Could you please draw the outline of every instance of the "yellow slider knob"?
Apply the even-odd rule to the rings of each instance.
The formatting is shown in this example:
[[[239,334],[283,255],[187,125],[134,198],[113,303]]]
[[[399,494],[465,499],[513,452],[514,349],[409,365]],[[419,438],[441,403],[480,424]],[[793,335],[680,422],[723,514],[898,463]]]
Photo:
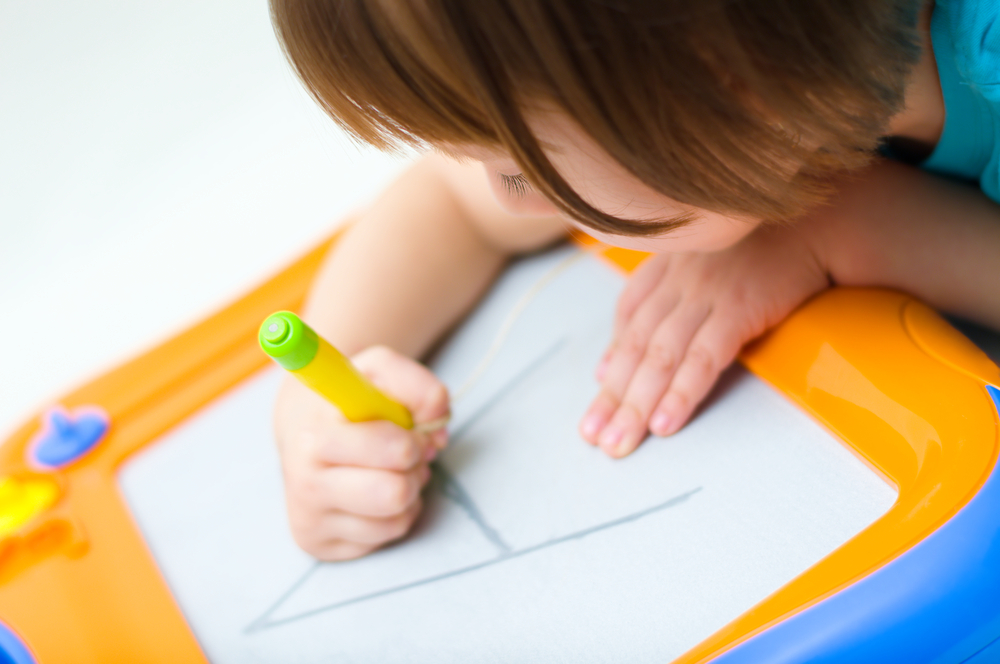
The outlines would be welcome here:
[[[413,419],[406,407],[385,395],[355,368],[349,359],[321,337],[295,314],[287,311],[281,311],[271,315],[262,323],[259,333],[259,342],[263,351],[303,383],[338,408],[347,419],[353,422],[387,420],[407,429],[413,429]]]

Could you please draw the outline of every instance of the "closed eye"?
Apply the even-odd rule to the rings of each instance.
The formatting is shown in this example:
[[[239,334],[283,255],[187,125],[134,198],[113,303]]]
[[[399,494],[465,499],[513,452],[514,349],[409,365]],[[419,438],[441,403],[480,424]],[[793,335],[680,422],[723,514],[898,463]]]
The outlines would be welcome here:
[[[526,177],[522,174],[509,175],[497,172],[497,176],[509,195],[518,198],[522,198],[531,190],[531,186]]]

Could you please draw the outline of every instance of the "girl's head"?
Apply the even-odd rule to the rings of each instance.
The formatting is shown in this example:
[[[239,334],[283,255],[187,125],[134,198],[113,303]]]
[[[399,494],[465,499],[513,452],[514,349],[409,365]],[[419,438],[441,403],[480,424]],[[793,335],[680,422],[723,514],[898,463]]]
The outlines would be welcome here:
[[[355,137],[383,149],[430,146],[458,156],[482,161],[492,173],[499,201],[512,211],[543,212],[553,206],[591,233],[616,244],[680,250],[712,250],[733,243],[759,222],[792,219],[825,197],[831,174],[866,163],[891,117],[901,109],[905,79],[920,50],[916,26],[921,0],[462,0],[271,0],[275,28],[293,66],[319,104]]]

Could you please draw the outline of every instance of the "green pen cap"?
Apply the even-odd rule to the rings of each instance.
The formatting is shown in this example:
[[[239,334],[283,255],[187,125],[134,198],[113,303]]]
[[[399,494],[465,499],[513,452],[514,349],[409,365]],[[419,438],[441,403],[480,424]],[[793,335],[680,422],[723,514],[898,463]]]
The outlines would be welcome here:
[[[295,314],[287,311],[279,311],[266,318],[259,329],[258,340],[262,349],[286,370],[293,371],[308,365],[316,355],[319,347],[318,335]]]

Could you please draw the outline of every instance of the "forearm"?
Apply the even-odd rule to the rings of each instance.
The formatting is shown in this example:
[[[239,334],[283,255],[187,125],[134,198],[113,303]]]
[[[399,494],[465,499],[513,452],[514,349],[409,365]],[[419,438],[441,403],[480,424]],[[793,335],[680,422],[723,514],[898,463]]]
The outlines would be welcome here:
[[[834,284],[890,287],[910,293],[941,310],[971,319],[994,329],[1000,329],[1000,206],[989,199],[977,188],[945,180],[914,168],[892,162],[880,162],[846,182],[833,203],[803,222],[818,243],[817,252],[824,262]]]
[[[392,185],[352,224],[327,258],[318,275],[306,305],[305,316],[316,329],[349,355],[373,344],[384,344],[412,357],[420,356],[473,305],[513,252],[525,248],[503,243],[508,226],[517,231],[516,224],[497,216],[491,207],[495,205],[482,181],[482,172],[432,156],[423,159]],[[481,217],[487,217],[497,233],[483,232]],[[479,197],[470,205],[470,190]],[[544,232],[540,242],[549,238]]]

